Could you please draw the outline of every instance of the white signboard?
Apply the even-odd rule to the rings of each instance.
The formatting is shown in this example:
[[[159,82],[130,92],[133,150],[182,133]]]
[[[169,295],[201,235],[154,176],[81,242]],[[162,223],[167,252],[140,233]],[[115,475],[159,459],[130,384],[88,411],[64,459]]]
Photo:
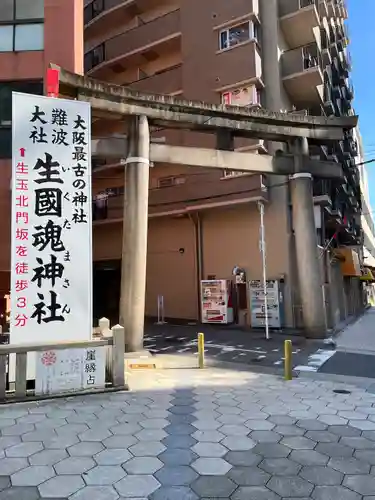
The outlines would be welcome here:
[[[52,350],[37,353],[35,391],[36,395],[52,395],[62,393],[74,392],[91,388],[100,389],[105,389],[105,373],[106,347],[98,347],[100,348],[80,349]]]
[[[12,253],[10,343],[41,342],[52,342],[68,340],[89,340],[92,333],[92,242],[91,191],[91,123],[90,104],[81,102],[17,93],[13,93],[13,158],[12,181]],[[55,351],[59,360],[63,351]]]
[[[249,291],[251,319],[251,326],[255,328],[265,327],[265,305],[263,283],[259,280],[251,280],[249,283]],[[280,302],[279,291],[279,282],[276,280],[267,280],[267,311],[269,327],[277,329],[281,328]]]

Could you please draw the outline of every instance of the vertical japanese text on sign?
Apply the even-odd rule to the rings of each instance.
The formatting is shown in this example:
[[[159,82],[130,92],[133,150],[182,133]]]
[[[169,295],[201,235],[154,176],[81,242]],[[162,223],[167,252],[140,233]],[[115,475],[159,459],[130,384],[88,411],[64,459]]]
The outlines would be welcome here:
[[[13,342],[53,340],[87,339],[91,337],[92,313],[91,186],[91,158],[90,105],[81,102],[13,93],[13,123],[12,234],[11,340]]]

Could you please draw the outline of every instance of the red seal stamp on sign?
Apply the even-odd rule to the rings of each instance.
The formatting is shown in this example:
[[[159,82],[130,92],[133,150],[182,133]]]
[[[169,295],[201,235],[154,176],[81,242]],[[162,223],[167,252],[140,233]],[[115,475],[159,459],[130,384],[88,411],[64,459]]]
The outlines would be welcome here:
[[[41,361],[44,366],[50,366],[55,364],[56,362],[56,355],[54,351],[48,351],[44,353],[43,354],[41,360]]]

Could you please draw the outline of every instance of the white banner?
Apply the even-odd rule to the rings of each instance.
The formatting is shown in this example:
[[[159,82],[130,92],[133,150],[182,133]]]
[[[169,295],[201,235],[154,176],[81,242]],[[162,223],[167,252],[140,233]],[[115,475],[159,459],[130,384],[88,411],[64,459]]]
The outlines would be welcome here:
[[[49,342],[90,339],[92,331],[92,234],[91,173],[91,116],[89,103],[17,93],[13,94],[12,238],[11,306],[10,343],[38,342]]]

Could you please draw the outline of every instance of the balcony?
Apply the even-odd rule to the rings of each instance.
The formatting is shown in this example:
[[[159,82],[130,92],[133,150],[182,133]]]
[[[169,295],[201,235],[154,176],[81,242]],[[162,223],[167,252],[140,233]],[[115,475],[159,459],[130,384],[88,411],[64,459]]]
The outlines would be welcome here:
[[[132,89],[141,92],[160,94],[166,94],[170,95],[182,91],[182,65],[179,65],[163,70],[152,75],[146,76],[136,81],[127,85]]]
[[[216,54],[215,69],[215,80],[220,82],[220,88],[238,86],[238,82],[248,81],[250,79],[256,79],[261,82],[262,76],[262,67],[261,58],[258,46],[255,41],[251,41],[235,48],[235,51],[229,50],[223,50]]]
[[[320,25],[319,10],[318,0],[279,0],[280,25],[287,43],[291,48],[303,46],[315,41],[313,29]]]
[[[284,85],[293,102],[308,107],[313,107],[321,101],[320,94],[317,87],[322,86],[324,82],[323,75],[321,68],[321,55],[317,44],[314,43],[309,45],[284,52],[281,59],[282,74]]]
[[[267,190],[264,185],[264,178],[259,175],[243,175],[225,176],[222,171],[218,170],[212,172],[202,169],[199,175],[193,175],[179,176],[180,183],[163,183],[163,187],[150,189],[149,198],[149,216],[160,216],[170,214],[181,214],[221,206],[260,200],[268,201]],[[93,203],[93,221],[99,223],[121,222],[123,213],[123,191],[120,187],[115,189],[104,199]]]
[[[158,56],[158,49],[163,50],[164,45],[168,45],[168,48],[173,49],[173,43],[180,39],[181,34],[180,27],[180,10],[177,9],[146,23],[142,23],[138,18],[138,26],[128,30],[104,42],[97,47],[85,54],[85,71],[91,75],[95,74],[96,78],[104,77],[108,69],[120,74],[125,68],[126,64],[136,64],[140,65],[146,61],[155,60]]]

